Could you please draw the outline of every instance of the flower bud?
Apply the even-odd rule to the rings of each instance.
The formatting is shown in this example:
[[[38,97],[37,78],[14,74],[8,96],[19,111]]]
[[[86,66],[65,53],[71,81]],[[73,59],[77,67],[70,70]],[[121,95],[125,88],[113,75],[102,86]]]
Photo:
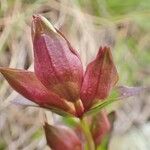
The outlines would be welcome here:
[[[39,15],[34,15],[32,25],[32,34],[34,53],[34,63],[35,73],[41,82],[50,90],[54,92],[60,96],[60,97],[73,102],[77,101],[79,98],[80,89],[83,76],[83,69],[81,61],[76,51],[72,48],[70,44],[62,34],[57,30],[43,17]]]
[[[86,71],[82,85],[81,92],[81,99],[86,110],[88,109],[99,100],[104,100],[108,96],[110,91],[114,85],[115,85],[118,80],[118,76],[116,68],[113,62],[111,51],[108,47],[103,47],[105,48],[100,48],[98,53],[96,59],[90,63],[87,67]]]
[[[80,141],[79,139],[73,130],[71,130],[71,129],[64,126],[54,126],[48,125],[46,122],[44,127],[46,136],[47,143],[50,147],[51,148],[55,150],[82,150],[82,146]]]
[[[92,128],[91,130],[95,144],[97,145],[101,144],[101,143],[104,139],[110,130],[111,126],[110,127],[110,123],[106,113],[105,112],[101,112],[99,113],[93,118],[92,123]]]

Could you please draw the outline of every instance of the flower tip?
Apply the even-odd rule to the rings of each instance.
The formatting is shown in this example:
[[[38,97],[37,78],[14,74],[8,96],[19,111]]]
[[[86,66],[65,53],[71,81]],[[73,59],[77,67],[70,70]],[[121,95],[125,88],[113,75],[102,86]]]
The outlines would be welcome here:
[[[52,126],[45,121],[43,127],[45,130],[46,130]]]
[[[38,14],[38,15],[35,14],[31,17],[33,18],[32,23],[32,29],[31,27],[32,32],[32,36],[34,39],[35,34],[40,34],[47,33],[47,31],[51,31],[56,33],[57,32],[51,23],[44,17]]]
[[[39,14],[33,14],[32,16],[33,20],[35,19],[39,19],[38,18],[40,19],[42,16]]]
[[[35,13],[32,17],[34,20],[36,17]]]
[[[32,14],[33,21],[36,22],[42,22],[42,16],[38,14],[34,14],[33,16]],[[44,17],[43,16],[43,18],[44,18]]]
[[[107,58],[110,53],[110,47],[106,46],[101,46],[99,49],[97,56],[97,58],[100,58],[101,59],[105,57],[106,56],[107,56]]]
[[[105,52],[111,49],[109,48],[111,47],[106,46],[102,46],[99,48],[99,52]]]
[[[35,24],[39,19],[40,21],[39,16],[39,15],[34,14],[33,16],[32,14],[32,19]]]
[[[44,123],[44,127],[52,127],[54,126],[50,125],[45,119]]]

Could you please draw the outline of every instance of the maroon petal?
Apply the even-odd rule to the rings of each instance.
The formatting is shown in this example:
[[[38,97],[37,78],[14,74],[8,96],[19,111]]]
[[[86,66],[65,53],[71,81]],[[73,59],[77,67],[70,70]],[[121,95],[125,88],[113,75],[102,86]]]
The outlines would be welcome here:
[[[80,141],[76,134],[75,135],[74,131],[69,128],[68,128],[64,126],[52,126],[46,123],[44,127],[47,141],[47,144],[54,150],[82,150],[82,146]]]
[[[97,56],[95,60],[90,63],[87,67],[83,82],[81,90],[81,97],[83,104],[84,105],[86,109],[88,109],[99,100],[101,99],[102,100],[106,98],[107,98],[112,87],[114,86],[118,79],[118,76],[116,68],[113,62],[112,55],[110,49],[111,48],[105,47],[104,48],[100,48],[100,49]]]
[[[66,99],[70,101],[75,101],[79,99],[79,93],[83,76],[83,69],[82,64],[79,57],[76,52],[71,46],[61,33],[56,30],[44,17],[37,15],[33,17],[32,28],[32,33],[34,52],[35,62],[35,72],[37,76],[40,80],[47,88],[56,93],[61,97]]]
[[[43,107],[54,107],[67,111],[71,111],[68,109],[70,109],[68,105],[64,102],[66,101],[61,100],[60,97],[53,93],[47,90],[43,85],[37,78],[35,74],[32,72],[27,71],[23,70],[6,68],[0,68],[0,71],[8,82],[12,87],[14,89],[19,93],[25,97],[26,98],[38,104]]]

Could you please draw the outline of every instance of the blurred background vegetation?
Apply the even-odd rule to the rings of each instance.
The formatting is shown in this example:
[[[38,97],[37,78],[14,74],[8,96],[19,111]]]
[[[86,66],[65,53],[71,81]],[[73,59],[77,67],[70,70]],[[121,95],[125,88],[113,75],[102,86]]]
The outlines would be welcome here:
[[[33,14],[42,14],[52,22],[56,27],[60,29],[71,42],[74,47],[80,52],[84,65],[87,65],[95,56],[98,50],[99,46],[108,45],[112,48],[114,58],[120,77],[118,85],[139,86],[149,86],[150,80],[149,75],[150,77],[150,0],[68,0],[0,0],[0,66],[25,69],[33,69],[32,64],[33,62],[32,47],[30,32],[30,26]],[[21,99],[21,97],[10,88],[6,81],[0,75],[0,150],[35,150],[33,149],[40,150],[47,149],[45,139],[42,130],[42,110],[30,107],[30,108],[9,104],[12,99]],[[150,150],[150,98],[149,93],[145,93],[136,97],[112,105],[111,107],[116,110],[117,116],[112,133],[109,148],[111,150]],[[56,118],[50,121],[58,120]]]

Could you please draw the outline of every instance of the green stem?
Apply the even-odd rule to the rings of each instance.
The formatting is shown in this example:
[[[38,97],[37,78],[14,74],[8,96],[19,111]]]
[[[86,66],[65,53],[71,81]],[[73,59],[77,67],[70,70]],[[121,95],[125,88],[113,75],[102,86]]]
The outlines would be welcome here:
[[[85,118],[81,118],[80,121],[81,126],[85,136],[87,144],[87,150],[95,150],[95,146],[92,135],[91,134],[88,124],[85,120]]]

